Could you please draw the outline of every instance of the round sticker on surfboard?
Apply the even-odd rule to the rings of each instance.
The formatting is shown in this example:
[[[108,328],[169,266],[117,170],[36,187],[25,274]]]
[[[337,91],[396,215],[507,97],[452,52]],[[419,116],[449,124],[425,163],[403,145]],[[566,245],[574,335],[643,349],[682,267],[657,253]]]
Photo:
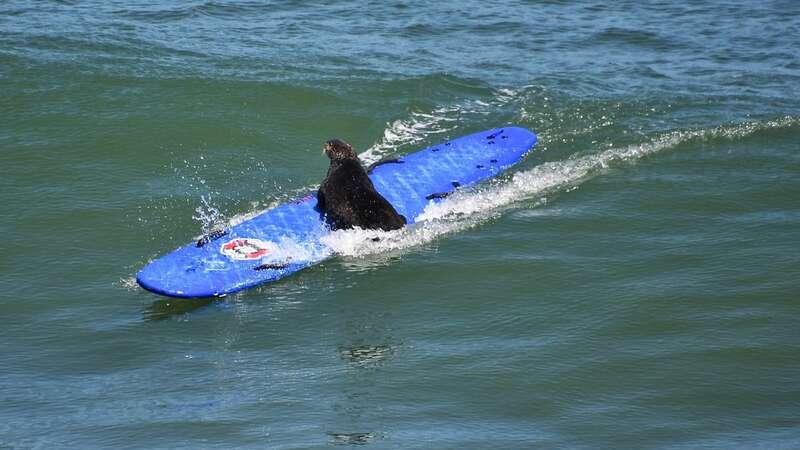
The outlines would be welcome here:
[[[275,251],[276,247],[274,243],[270,241],[263,241],[259,239],[249,238],[238,238],[225,243],[220,248],[220,252],[224,255],[235,260],[255,260],[260,259]]]

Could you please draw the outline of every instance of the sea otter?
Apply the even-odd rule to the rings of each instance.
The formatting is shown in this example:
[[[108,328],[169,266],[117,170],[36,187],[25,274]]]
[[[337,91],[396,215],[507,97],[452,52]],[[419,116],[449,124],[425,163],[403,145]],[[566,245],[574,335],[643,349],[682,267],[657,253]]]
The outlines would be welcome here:
[[[402,228],[407,222],[381,194],[377,192],[351,145],[339,139],[333,139],[326,142],[323,152],[330,158],[330,166],[317,194],[318,203],[317,207],[333,230],[357,227],[364,229],[380,229],[388,231]]]

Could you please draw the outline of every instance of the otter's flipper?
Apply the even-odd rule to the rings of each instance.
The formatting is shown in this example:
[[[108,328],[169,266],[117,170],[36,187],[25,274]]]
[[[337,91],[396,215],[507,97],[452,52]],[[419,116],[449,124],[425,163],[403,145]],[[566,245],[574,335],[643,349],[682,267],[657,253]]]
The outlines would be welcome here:
[[[368,174],[372,172],[374,168],[384,164],[395,163],[401,164],[405,162],[397,157],[386,157],[370,165],[366,170]]]

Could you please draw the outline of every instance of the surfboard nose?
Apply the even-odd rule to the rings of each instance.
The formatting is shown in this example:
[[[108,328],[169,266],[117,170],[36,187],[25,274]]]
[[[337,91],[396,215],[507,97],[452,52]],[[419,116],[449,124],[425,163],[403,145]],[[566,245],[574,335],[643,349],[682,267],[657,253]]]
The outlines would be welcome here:
[[[166,258],[160,258],[149,263],[139,271],[136,277],[137,282],[142,288],[155,293],[174,297],[189,298],[199,298],[213,296],[213,289],[209,290],[209,286],[199,286],[196,284],[188,284],[180,280],[185,280],[186,276],[198,271],[199,267],[191,264],[180,266],[170,263]]]

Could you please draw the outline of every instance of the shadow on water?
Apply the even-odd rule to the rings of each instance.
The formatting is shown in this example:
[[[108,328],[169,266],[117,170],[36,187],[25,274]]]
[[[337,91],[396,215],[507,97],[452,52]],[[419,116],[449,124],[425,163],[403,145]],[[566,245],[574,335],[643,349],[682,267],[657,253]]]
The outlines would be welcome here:
[[[201,299],[161,299],[153,302],[142,310],[144,320],[149,321],[156,321],[168,319],[174,316],[181,315],[193,311],[211,304],[218,299],[213,298],[205,298]]]

